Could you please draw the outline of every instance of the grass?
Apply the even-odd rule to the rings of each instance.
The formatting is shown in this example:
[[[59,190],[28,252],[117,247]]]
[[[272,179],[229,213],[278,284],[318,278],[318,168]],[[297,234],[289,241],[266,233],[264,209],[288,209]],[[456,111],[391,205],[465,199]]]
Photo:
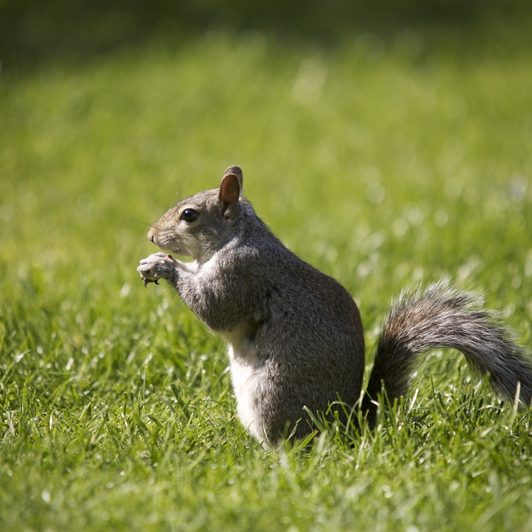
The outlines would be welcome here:
[[[437,351],[422,361],[411,394],[375,431],[344,435],[331,429],[316,439],[310,450],[297,446],[268,453],[246,435],[236,418],[223,344],[200,324],[166,286],[143,288],[135,270],[138,260],[154,250],[144,238],[148,225],[180,197],[217,184],[224,167],[237,162],[244,168],[246,194],[269,225],[300,256],[339,279],[360,303],[368,346],[368,370],[380,323],[392,299],[404,287],[449,276],[457,285],[484,290],[489,305],[500,309],[521,343],[531,348],[532,282],[532,115],[532,23],[526,17],[510,26],[492,21],[466,32],[440,29],[348,34],[331,47],[299,39],[276,40],[271,33],[213,32],[181,40],[152,39],[144,47],[120,49],[82,61],[49,59],[32,68],[6,69],[0,78],[0,218],[2,229],[0,265],[0,528],[4,530],[196,530],[200,529],[309,530],[531,530],[532,472],[530,453],[530,411],[515,413],[472,375],[456,352]]]

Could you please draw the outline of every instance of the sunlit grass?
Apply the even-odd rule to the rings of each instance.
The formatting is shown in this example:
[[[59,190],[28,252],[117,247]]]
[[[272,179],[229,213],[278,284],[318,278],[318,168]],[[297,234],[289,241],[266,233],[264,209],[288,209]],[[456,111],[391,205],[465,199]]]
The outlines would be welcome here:
[[[203,327],[165,286],[143,288],[135,270],[138,260],[154,250],[143,237],[149,224],[180,197],[217,184],[224,167],[237,162],[244,168],[246,193],[275,232],[302,257],[339,279],[360,303],[370,354],[391,298],[408,285],[447,276],[459,285],[485,290],[489,304],[500,309],[522,343],[530,346],[532,305],[531,176],[532,166],[532,51],[527,42],[490,42],[461,54],[455,39],[410,34],[384,40],[374,35],[356,36],[330,49],[276,43],[264,36],[215,34],[174,47],[160,43],[135,51],[124,51],[82,64],[46,64],[34,71],[0,77],[0,225],[0,319],[0,529],[192,529],[465,530],[527,530],[531,513],[530,412],[515,414],[472,375],[455,352],[436,352],[420,366],[413,395],[374,432],[344,435],[329,430],[310,448],[266,452],[246,435],[236,418],[223,344]]]

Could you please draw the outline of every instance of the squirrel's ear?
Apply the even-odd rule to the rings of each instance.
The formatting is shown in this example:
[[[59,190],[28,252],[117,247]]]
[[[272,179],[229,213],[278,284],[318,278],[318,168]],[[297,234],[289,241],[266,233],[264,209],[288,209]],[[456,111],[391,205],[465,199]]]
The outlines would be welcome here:
[[[227,206],[237,202],[241,194],[243,186],[243,177],[242,170],[237,166],[230,166],[224,173],[219,191],[219,198],[220,202]]]

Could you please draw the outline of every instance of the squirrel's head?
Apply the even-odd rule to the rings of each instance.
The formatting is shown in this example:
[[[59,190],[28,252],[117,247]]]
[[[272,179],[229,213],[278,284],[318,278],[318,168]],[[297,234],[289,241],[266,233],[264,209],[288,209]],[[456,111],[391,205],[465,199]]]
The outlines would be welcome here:
[[[200,192],[180,202],[165,213],[150,229],[147,235],[148,239],[162,249],[180,255],[189,256],[196,260],[203,261],[208,259],[215,252],[228,242],[236,234],[236,227],[241,218],[241,196],[243,185],[243,172],[238,166],[231,166],[225,171],[219,188]]]

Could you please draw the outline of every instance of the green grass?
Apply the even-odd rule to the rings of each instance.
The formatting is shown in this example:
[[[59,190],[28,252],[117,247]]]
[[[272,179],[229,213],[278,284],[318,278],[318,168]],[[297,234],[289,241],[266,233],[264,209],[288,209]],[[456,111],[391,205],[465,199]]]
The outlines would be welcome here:
[[[515,413],[472,375],[457,352],[435,352],[422,362],[411,393],[395,413],[373,432],[343,435],[332,429],[316,439],[311,449],[288,448],[268,453],[246,435],[236,418],[223,344],[200,324],[166,286],[143,287],[135,270],[138,260],[155,250],[143,237],[151,221],[182,196],[216,185],[226,165],[238,162],[244,169],[246,194],[269,225],[299,255],[341,281],[360,303],[368,346],[368,370],[381,321],[392,299],[403,287],[448,277],[460,286],[484,290],[490,306],[499,308],[523,345],[532,346],[532,68],[532,25],[527,17],[509,27],[492,21],[465,32],[441,29],[347,34],[331,47],[296,39],[276,40],[272,34],[215,32],[175,42],[163,39],[79,61],[44,61],[33,68],[8,69],[0,76],[0,530],[222,530],[531,530],[532,478],[529,412]]]

